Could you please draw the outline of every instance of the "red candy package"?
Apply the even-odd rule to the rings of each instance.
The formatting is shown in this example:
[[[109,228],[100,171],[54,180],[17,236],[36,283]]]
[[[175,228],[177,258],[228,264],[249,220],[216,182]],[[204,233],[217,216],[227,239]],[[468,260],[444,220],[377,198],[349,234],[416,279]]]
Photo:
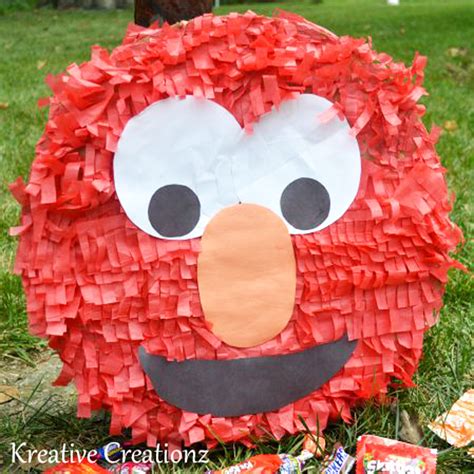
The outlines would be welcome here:
[[[84,461],[79,463],[63,463],[51,468],[46,470],[44,474],[106,474],[109,472],[98,465]]]
[[[406,443],[371,435],[365,435],[358,438],[357,449],[357,461],[356,474],[436,474],[436,466],[437,450],[413,445]]]
[[[273,474],[279,471],[282,464],[282,459],[277,455],[262,455],[254,456],[239,464],[231,467],[215,471],[207,471],[206,474],[239,474],[243,473],[252,474]]]

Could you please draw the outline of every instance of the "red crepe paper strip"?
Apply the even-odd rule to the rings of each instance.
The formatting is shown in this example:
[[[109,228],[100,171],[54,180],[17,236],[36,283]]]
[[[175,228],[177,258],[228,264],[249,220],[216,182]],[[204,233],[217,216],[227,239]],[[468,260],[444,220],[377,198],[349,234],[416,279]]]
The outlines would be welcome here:
[[[106,409],[112,412],[111,434],[132,427],[133,442],[167,441],[171,446],[238,441],[250,446],[254,438],[270,433],[277,438],[303,430],[301,416],[312,431],[323,430],[329,420],[341,417],[350,422],[350,407],[373,396],[383,398],[394,377],[409,387],[421,356],[424,332],[437,321],[449,268],[459,266],[449,255],[461,241],[461,231],[448,219],[452,205],[435,143],[439,131],[428,132],[421,120],[425,108],[416,102],[425,94],[422,84],[425,58],[417,55],[409,68],[374,50],[367,40],[337,36],[291,13],[270,19],[251,12],[220,17],[207,15],[180,26],[144,29],[131,24],[122,45],[110,52],[94,46],[90,62],[70,66],[65,73],[47,80],[53,92],[47,126],[37,146],[28,184],[18,179],[10,188],[23,209],[20,225],[11,231],[20,238],[15,270],[23,277],[31,333],[46,338],[65,364],[56,385],[74,381],[78,391],[78,416],[89,417],[93,410]],[[331,100],[335,106],[319,119],[328,121],[342,115],[348,118],[363,155],[363,173],[359,194],[350,209],[337,222],[320,232],[292,237],[297,264],[297,298],[292,320],[279,336],[258,347],[242,349],[227,346],[207,328],[202,314],[196,277],[196,265],[200,240],[168,241],[148,237],[127,219],[114,191],[112,164],[116,144],[127,121],[152,103],[171,96],[193,95],[211,99],[228,109],[247,130],[264,114],[302,93],[313,93]],[[273,413],[224,418],[186,413],[160,399],[141,369],[137,356],[139,347],[170,360],[199,359],[226,359],[291,353],[339,339],[346,331],[350,340],[358,340],[358,348],[342,370],[319,390]]]

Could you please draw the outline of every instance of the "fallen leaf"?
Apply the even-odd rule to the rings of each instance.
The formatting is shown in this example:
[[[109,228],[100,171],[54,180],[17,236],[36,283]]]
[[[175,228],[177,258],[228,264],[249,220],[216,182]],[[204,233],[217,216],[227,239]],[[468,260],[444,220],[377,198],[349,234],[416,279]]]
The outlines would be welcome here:
[[[9,107],[9,103],[4,102],[0,102],[0,110],[4,110],[8,108]]]
[[[0,404],[2,404],[11,401],[11,400],[19,397],[19,391],[17,387],[6,385],[0,385]]]
[[[417,421],[415,416],[411,416],[405,409],[400,412],[400,429],[399,433],[400,439],[406,442],[417,445],[421,442],[423,437],[423,433]]]
[[[440,415],[433,421],[428,424],[428,428],[438,436],[446,441],[451,445],[457,447],[462,447],[470,445],[474,438],[474,389],[470,389],[458,400],[453,404],[449,411]]]
[[[444,123],[443,127],[446,131],[451,132],[452,132],[458,129],[458,125],[456,121],[454,120],[448,120]]]
[[[40,70],[46,65],[47,61],[45,60],[40,60],[38,61],[37,62],[37,69]]]
[[[188,23],[188,21],[184,20],[183,20],[171,26],[178,28],[184,28]]]
[[[467,53],[467,49],[465,48],[452,47],[448,49],[447,52],[449,56],[454,57],[465,56]]]

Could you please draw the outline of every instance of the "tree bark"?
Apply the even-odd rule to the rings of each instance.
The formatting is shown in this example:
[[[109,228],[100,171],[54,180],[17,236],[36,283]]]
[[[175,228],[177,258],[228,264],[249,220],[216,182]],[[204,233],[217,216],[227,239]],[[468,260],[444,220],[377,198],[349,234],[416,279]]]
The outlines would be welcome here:
[[[53,0],[53,6],[61,9],[72,8],[84,8],[89,9],[93,8],[104,9],[111,9],[124,8],[128,6],[132,6],[135,0]]]
[[[212,11],[213,4],[213,0],[135,0],[135,23],[147,27],[154,21],[167,22],[171,24],[184,20],[189,20],[193,18]]]

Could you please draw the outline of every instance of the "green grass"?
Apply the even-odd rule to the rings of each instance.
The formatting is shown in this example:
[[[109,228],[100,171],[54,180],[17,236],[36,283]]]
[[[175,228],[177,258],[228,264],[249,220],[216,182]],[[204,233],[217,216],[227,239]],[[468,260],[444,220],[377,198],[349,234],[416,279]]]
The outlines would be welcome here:
[[[61,72],[69,63],[87,61],[91,44],[112,48],[118,44],[132,15],[130,11],[106,12],[55,11],[47,10],[12,13],[0,17],[0,103],[8,104],[8,108],[0,109],[0,351],[4,358],[20,358],[33,365],[36,354],[44,350],[44,343],[28,335],[22,290],[18,278],[11,273],[17,243],[7,235],[9,227],[17,223],[19,210],[5,186],[19,175],[27,177],[35,145],[45,124],[46,110],[37,110],[36,101],[49,93],[44,83],[45,74]],[[398,60],[409,62],[417,50],[429,58],[425,85],[431,95],[424,100],[429,110],[424,120],[427,126],[455,121],[458,128],[442,135],[438,147],[443,163],[449,170],[448,180],[457,197],[453,218],[465,232],[466,243],[457,258],[468,267],[473,257],[472,230],[473,142],[470,131],[474,129],[474,75],[472,33],[474,3],[470,0],[401,0],[401,7],[387,7],[385,0],[325,0],[320,6],[308,0],[222,7],[220,12],[251,9],[269,15],[276,6],[296,12],[340,34],[372,37],[376,50],[388,52]],[[452,272],[440,323],[428,333],[425,345],[425,355],[416,378],[417,388],[410,390],[391,390],[392,404],[386,406],[368,405],[355,411],[353,425],[333,424],[326,433],[329,445],[340,440],[353,454],[357,436],[367,432],[390,437],[398,437],[401,410],[417,414],[424,433],[423,444],[440,449],[439,473],[474,472],[474,465],[463,449],[453,449],[426,429],[426,423],[445,410],[468,388],[474,386],[472,369],[473,321],[473,282],[470,275],[459,272]],[[38,447],[74,441],[77,445],[92,449],[107,440],[108,417],[99,416],[90,420],[77,420],[72,410],[61,408],[53,399],[38,407],[33,396],[15,416],[0,416],[0,456],[6,454],[7,444],[13,440],[29,440]],[[212,454],[212,466],[225,466],[246,458],[250,453],[240,446],[223,446]],[[302,437],[294,437],[279,443],[269,440],[258,445],[256,452],[298,452]],[[190,472],[191,467],[175,469]]]

